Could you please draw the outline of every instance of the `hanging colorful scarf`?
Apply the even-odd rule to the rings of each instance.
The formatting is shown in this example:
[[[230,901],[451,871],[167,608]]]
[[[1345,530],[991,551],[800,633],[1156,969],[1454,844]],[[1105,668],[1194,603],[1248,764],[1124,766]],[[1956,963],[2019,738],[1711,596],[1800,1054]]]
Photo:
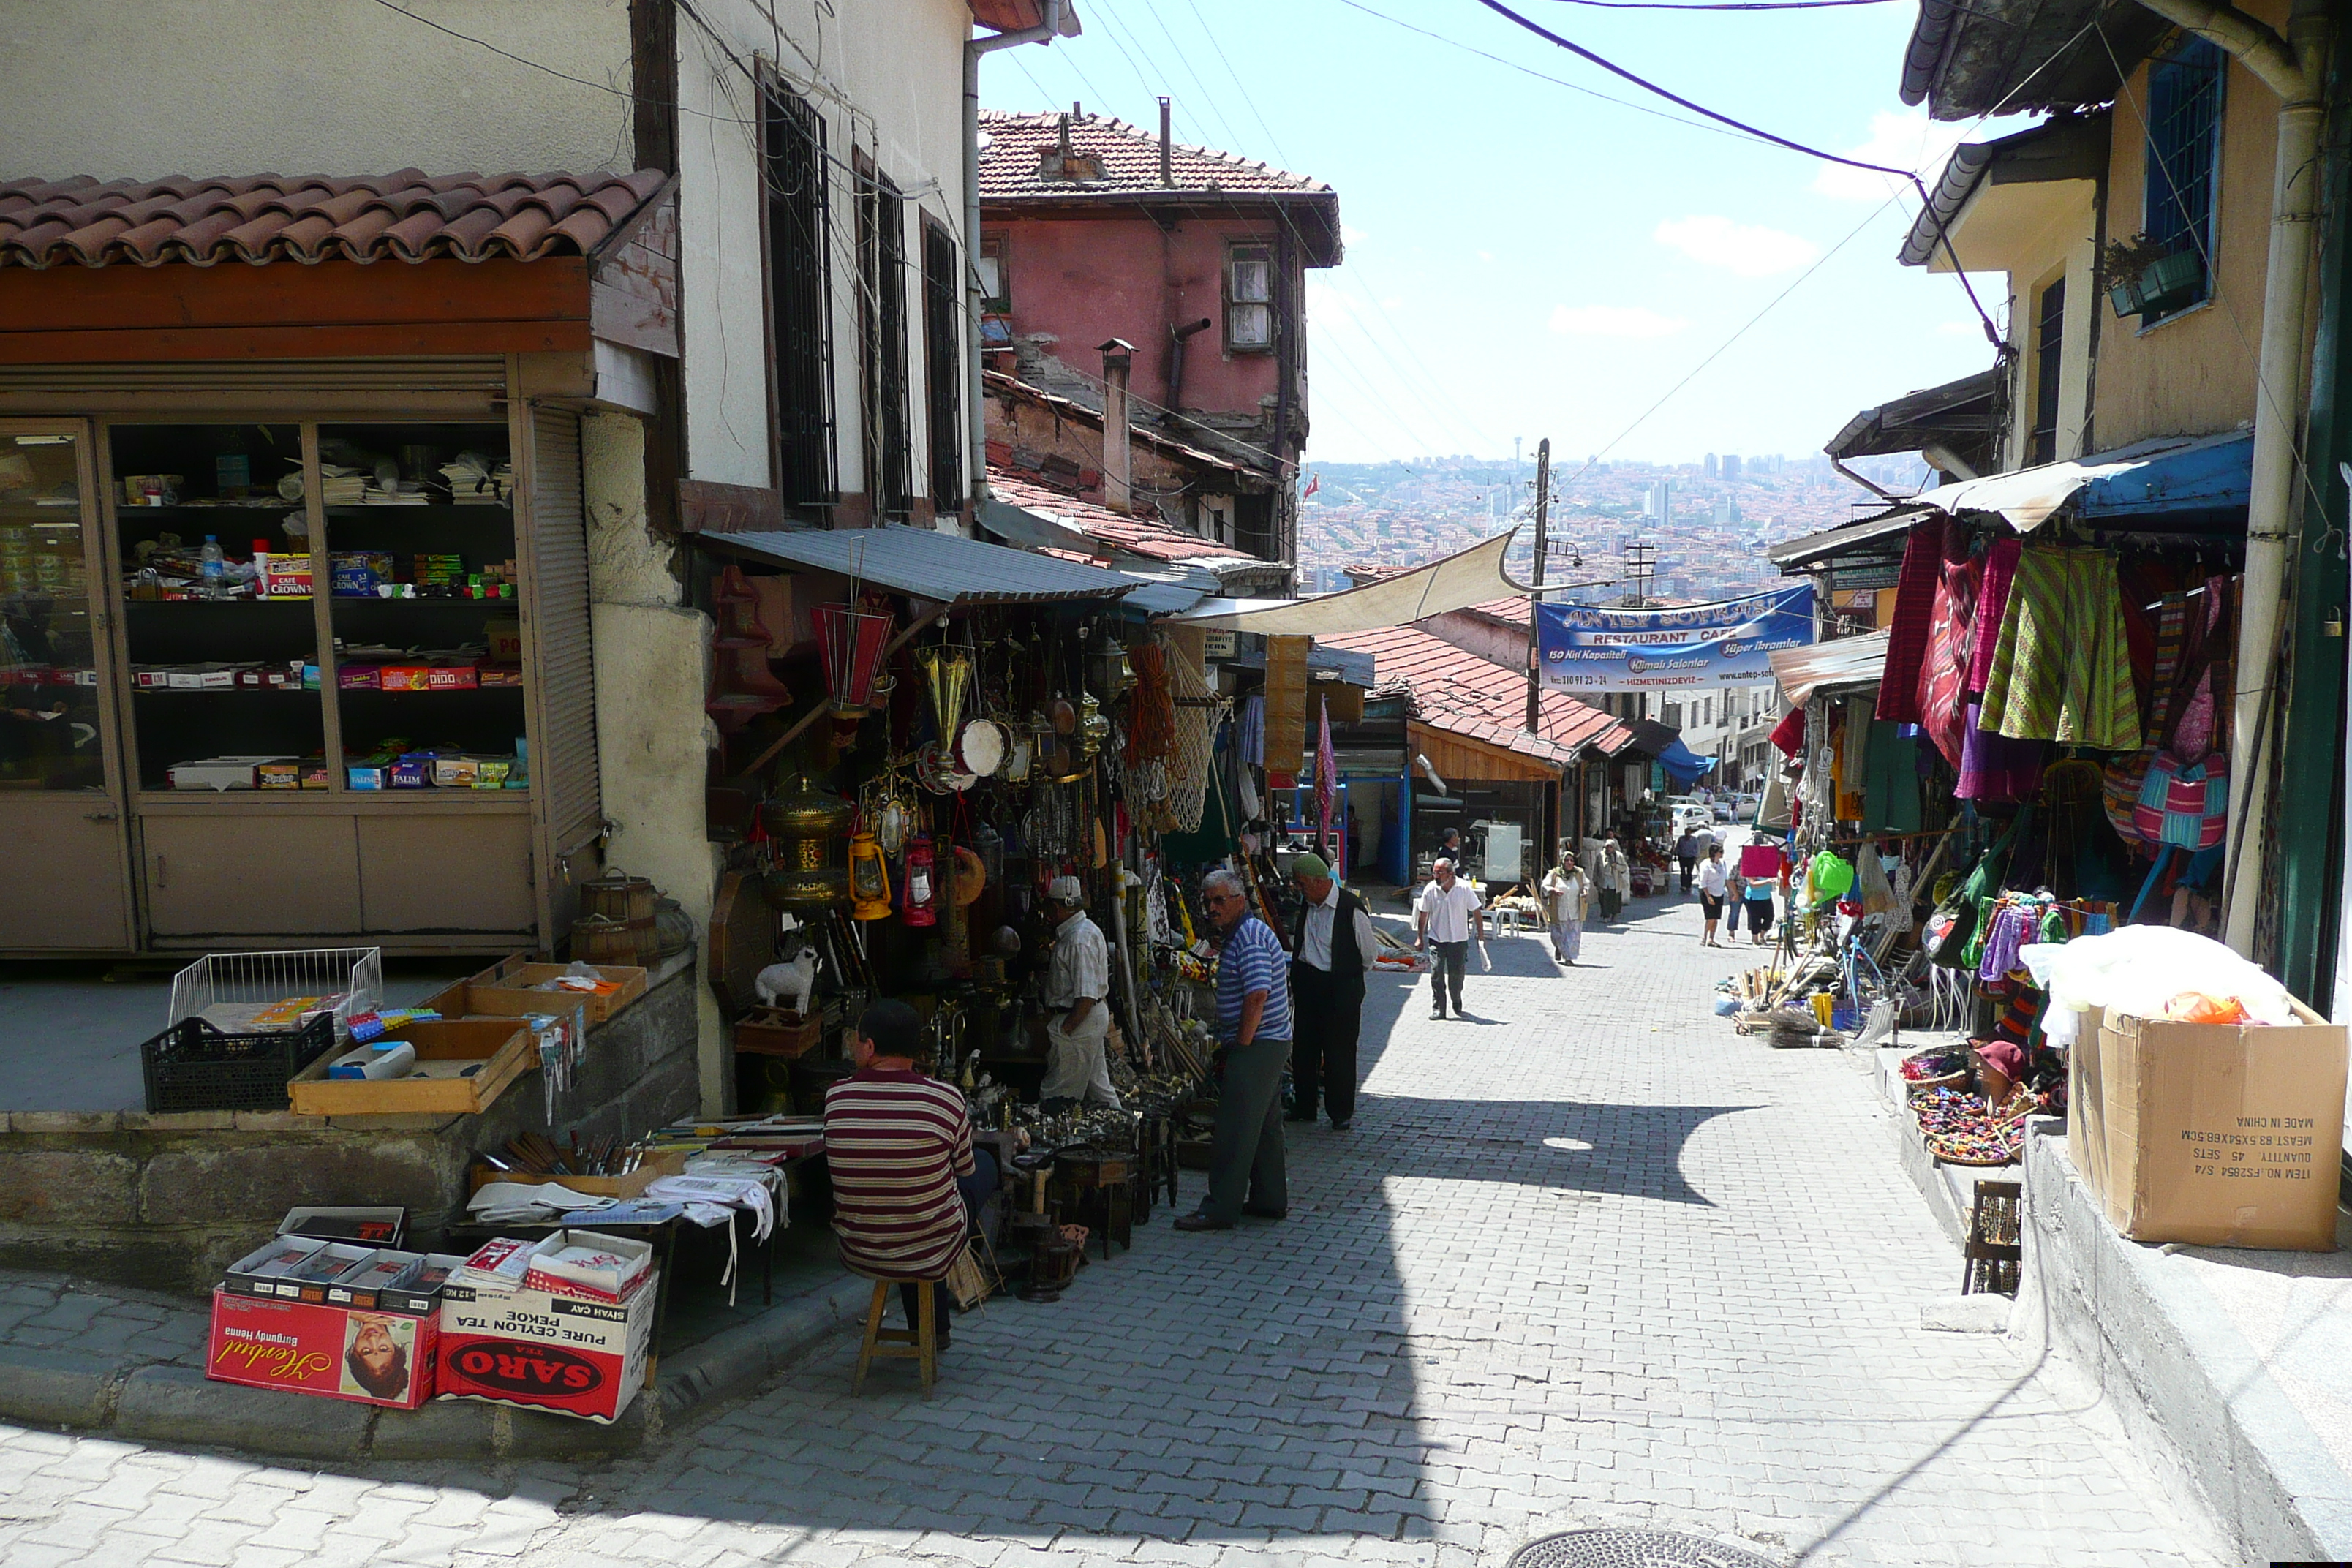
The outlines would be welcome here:
[[[2052,740],[2108,752],[2136,752],[2143,738],[2132,679],[2114,555],[2103,550],[2036,545],[2022,552],[1984,695],[1981,724],[2011,738]]]
[[[1990,544],[1983,560],[1979,602],[1973,624],[1972,643],[1967,687],[1971,693],[1982,693],[1999,645],[2002,625],[2023,542],[2013,536],[2002,536]]]
[[[1932,520],[1916,524],[1909,534],[1898,578],[1895,604],[1890,621],[1889,646],[1877,696],[1874,718],[1893,722],[1919,723],[1918,677],[1929,641],[1930,627],[1937,605],[1946,520]]]
[[[1939,573],[1925,654],[1918,674],[1920,725],[1947,761],[1957,769],[1961,762],[1966,719],[1963,710],[1967,668],[1972,650],[1973,619],[1979,601],[1981,563],[1970,552],[1968,535],[1957,520],[1947,519],[1938,569]]]

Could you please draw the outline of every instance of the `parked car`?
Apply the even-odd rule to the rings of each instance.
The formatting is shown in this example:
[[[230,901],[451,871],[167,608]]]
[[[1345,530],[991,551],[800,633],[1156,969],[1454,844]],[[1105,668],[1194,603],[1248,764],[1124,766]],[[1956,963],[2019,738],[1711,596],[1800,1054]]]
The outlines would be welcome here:
[[[1728,823],[1735,821],[1733,803],[1727,796],[1717,795],[1711,802],[1714,821]]]
[[[1685,800],[1682,804],[1672,805],[1670,817],[1674,837],[1677,838],[1686,830],[1706,834],[1711,830],[1714,821],[1713,814],[1706,807],[1694,801]]]

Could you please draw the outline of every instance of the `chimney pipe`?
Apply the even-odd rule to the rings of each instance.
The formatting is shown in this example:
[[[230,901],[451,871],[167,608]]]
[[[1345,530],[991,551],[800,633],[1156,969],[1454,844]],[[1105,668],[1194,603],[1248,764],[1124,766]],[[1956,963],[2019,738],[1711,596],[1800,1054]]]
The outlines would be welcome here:
[[[1158,98],[1160,115],[1160,176],[1162,188],[1173,188],[1171,115],[1171,99],[1164,95]]]
[[[1104,400],[1103,468],[1104,505],[1115,513],[1129,514],[1131,510],[1131,441],[1128,404],[1133,345],[1116,337],[1100,345],[1103,361]]]
[[[1057,148],[1062,158],[1066,162],[1072,152],[1071,131],[1071,115],[1066,114],[1059,117]],[[1074,103],[1074,112],[1076,107]]]

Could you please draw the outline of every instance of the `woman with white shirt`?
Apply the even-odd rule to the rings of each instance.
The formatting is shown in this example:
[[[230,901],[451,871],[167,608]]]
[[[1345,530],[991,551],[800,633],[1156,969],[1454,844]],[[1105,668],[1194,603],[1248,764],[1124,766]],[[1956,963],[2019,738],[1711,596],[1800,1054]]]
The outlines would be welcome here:
[[[1581,925],[1592,891],[1592,882],[1578,866],[1574,853],[1563,851],[1557,865],[1544,875],[1539,889],[1549,910],[1557,961],[1567,966],[1575,966],[1580,954]]]
[[[1703,945],[1718,946],[1717,931],[1728,888],[1727,873],[1720,842],[1709,847],[1706,858],[1700,866],[1697,878],[1705,919]]]

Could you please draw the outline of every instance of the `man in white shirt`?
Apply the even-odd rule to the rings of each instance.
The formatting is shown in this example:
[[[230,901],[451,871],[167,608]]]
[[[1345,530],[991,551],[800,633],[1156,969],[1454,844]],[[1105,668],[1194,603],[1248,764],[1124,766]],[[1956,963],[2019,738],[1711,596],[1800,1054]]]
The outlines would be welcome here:
[[[1474,938],[1483,943],[1483,900],[1471,884],[1456,878],[1454,861],[1441,858],[1434,865],[1433,879],[1419,897],[1416,916],[1416,946],[1432,951],[1433,1019],[1444,1019],[1449,994],[1455,1016],[1463,1016],[1462,994],[1468,947]]]
[[[1294,1029],[1291,1059],[1293,1106],[1288,1121],[1310,1122],[1316,1119],[1318,1098],[1328,1109],[1333,1131],[1348,1131],[1354,1110],[1357,1052],[1366,981],[1379,948],[1363,899],[1337,883],[1327,862],[1310,852],[1294,858],[1290,869],[1303,898],[1299,922],[1295,931],[1290,973],[1294,1006]]]
[[[1058,923],[1043,990],[1048,1014],[1049,1066],[1040,1089],[1040,1101],[1085,1100],[1116,1111],[1123,1107],[1108,1071],[1107,1037],[1109,1023],[1107,1001],[1109,984],[1108,949],[1104,934],[1083,910],[1084,889],[1077,877],[1062,876],[1049,883],[1047,900]]]

